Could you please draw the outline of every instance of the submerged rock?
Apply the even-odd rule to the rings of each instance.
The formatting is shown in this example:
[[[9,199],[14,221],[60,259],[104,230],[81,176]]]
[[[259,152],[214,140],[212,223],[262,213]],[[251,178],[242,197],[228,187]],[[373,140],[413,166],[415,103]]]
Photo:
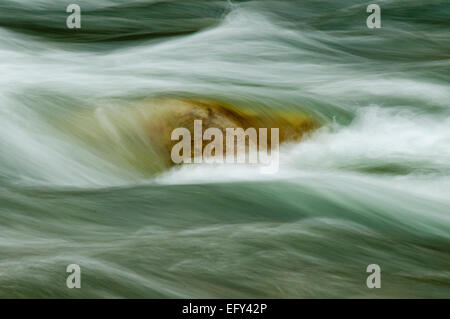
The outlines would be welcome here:
[[[71,131],[75,131],[77,136],[97,153],[111,162],[121,165],[130,165],[135,169],[150,175],[169,168],[174,165],[171,156],[171,149],[178,142],[171,140],[172,131],[177,128],[185,128],[189,131],[192,138],[191,143],[194,147],[194,120],[202,120],[203,133],[208,128],[216,128],[222,131],[225,136],[225,128],[255,128],[259,135],[259,128],[268,128],[268,147],[270,147],[270,128],[279,128],[279,143],[300,141],[304,134],[318,127],[318,122],[304,112],[292,110],[284,111],[275,110],[257,111],[253,109],[210,100],[190,99],[160,98],[142,101],[123,106],[112,105],[99,107],[92,113],[83,115]],[[202,141],[202,149],[209,143]]]

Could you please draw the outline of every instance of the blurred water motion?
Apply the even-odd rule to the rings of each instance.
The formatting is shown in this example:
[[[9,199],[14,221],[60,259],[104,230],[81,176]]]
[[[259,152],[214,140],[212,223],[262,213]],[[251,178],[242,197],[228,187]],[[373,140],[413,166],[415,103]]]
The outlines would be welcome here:
[[[450,297],[450,93],[449,86],[450,64],[449,7],[447,1],[393,1],[381,3],[382,29],[367,29],[367,2],[341,1],[111,1],[77,1],[82,10],[82,29],[66,29],[66,2],[43,1],[0,1],[0,238],[0,297],[67,298],[147,297],[309,298]],[[264,118],[274,118],[275,114],[309,114],[322,126],[301,140],[282,144],[278,174],[262,175],[251,165],[187,165],[172,167],[162,159],[164,149],[147,142],[160,133],[144,130],[143,121],[165,124],[171,117],[158,117],[135,108],[142,103],[163,98],[218,101],[247,109]],[[66,289],[66,265],[78,263],[82,270],[82,289]],[[366,288],[366,266],[377,263],[382,269],[382,289]]]

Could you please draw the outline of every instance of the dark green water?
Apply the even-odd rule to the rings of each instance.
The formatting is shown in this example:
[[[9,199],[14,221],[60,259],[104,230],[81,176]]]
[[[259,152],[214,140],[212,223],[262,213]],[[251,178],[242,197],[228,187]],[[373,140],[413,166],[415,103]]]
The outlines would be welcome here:
[[[232,297],[241,298],[392,298],[442,298],[450,296],[450,7],[448,1],[380,1],[382,29],[367,29],[367,1],[143,1],[80,1],[82,29],[67,30],[65,9],[70,2],[0,0],[0,266],[0,297],[63,298],[162,298]],[[301,142],[281,146],[279,173],[262,176],[257,168],[244,165],[189,165],[154,175],[160,166],[155,151],[145,146],[135,113],[121,112],[137,101],[162,96],[202,97],[243,105],[265,112],[281,109],[298,109],[312,114],[324,125]],[[366,266],[378,263],[382,272],[381,289],[366,288]],[[81,289],[66,288],[66,266],[75,263],[81,266]],[[117,154],[136,156],[138,164],[123,163],[116,159]],[[93,122],[102,124],[93,130]]]

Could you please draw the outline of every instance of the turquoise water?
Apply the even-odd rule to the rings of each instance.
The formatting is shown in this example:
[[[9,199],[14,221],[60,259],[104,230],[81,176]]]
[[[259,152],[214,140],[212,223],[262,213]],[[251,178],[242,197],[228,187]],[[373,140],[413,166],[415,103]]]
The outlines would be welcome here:
[[[382,29],[367,29],[367,1],[95,1],[80,1],[82,29],[66,29],[66,1],[1,1],[0,9],[0,297],[63,298],[216,298],[393,298],[441,298],[450,296],[450,34],[449,1],[377,1],[381,8]],[[213,99],[253,108],[258,112],[297,109],[313,115],[323,126],[300,142],[281,145],[280,171],[273,175],[261,175],[256,167],[243,165],[191,165],[161,170],[158,155],[142,138],[137,114],[124,112],[140,101],[163,96]],[[66,288],[66,266],[75,263],[81,266],[81,289]],[[366,288],[366,266],[377,263],[381,268],[381,289]],[[118,153],[135,155],[139,148],[139,165],[117,160]],[[91,123],[102,123],[100,130]]]

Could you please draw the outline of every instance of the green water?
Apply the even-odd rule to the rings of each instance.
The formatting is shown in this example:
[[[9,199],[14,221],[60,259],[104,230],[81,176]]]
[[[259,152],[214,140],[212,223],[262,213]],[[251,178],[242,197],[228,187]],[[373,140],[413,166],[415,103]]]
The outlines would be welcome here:
[[[82,29],[67,30],[65,7],[72,2],[43,0],[30,2],[0,0],[0,278],[0,298],[217,298],[418,298],[444,298],[450,296],[450,12],[449,1],[380,1],[382,29],[367,29],[367,1],[137,1],[80,1]],[[281,145],[279,173],[262,176],[256,167],[244,165],[192,165],[162,170],[155,149],[146,148],[135,113],[120,112],[140,101],[163,96],[213,99],[253,108],[258,112],[295,109],[310,113],[322,123],[322,127],[299,143]],[[81,266],[81,289],[66,288],[66,266],[75,263]],[[381,289],[371,289],[366,286],[366,266],[377,263],[381,268]],[[139,158],[134,165],[117,160],[117,153]],[[91,124],[102,123],[99,130]]]

